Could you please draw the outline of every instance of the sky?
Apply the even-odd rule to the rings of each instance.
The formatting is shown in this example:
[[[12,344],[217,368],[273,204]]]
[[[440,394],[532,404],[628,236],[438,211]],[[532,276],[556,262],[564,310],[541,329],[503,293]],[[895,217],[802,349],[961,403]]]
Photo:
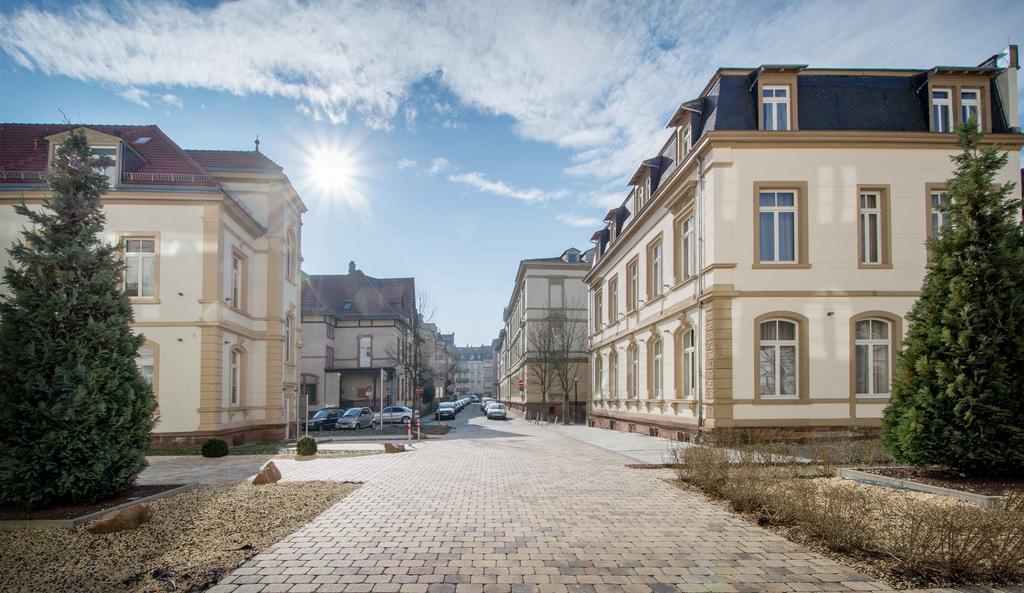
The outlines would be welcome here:
[[[312,274],[344,273],[350,260],[371,277],[412,276],[432,303],[433,319],[461,345],[489,343],[498,333],[520,259],[560,255],[567,247],[587,248],[605,213],[624,199],[626,181],[641,159],[653,156],[669,136],[664,124],[680,103],[696,97],[718,67],[780,63],[830,67],[926,68],[937,65],[976,65],[1008,44],[1024,42],[1024,6],[1018,1],[677,1],[393,1],[241,0],[231,2],[133,1],[76,2],[4,0],[0,5],[0,122],[61,122],[104,124],[157,124],[183,148],[249,150],[258,135],[262,151],[281,165],[309,208],[303,222],[303,270]]]

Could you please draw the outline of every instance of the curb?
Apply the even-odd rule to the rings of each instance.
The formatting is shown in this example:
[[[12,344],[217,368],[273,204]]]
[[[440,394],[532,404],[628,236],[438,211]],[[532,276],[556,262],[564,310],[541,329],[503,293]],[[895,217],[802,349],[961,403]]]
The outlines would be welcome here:
[[[1003,498],[999,496],[993,496],[976,494],[923,483],[910,480],[889,477],[847,468],[839,468],[836,472],[837,477],[871,485],[926,493],[958,499],[980,506],[996,506],[1002,504]]]
[[[15,520],[8,520],[0,521],[0,529],[16,529],[73,528],[99,518],[108,513],[141,503],[148,503],[166,497],[178,494],[197,487],[199,483],[189,483],[181,486],[148,496],[118,504],[114,506],[77,517],[68,519]]]

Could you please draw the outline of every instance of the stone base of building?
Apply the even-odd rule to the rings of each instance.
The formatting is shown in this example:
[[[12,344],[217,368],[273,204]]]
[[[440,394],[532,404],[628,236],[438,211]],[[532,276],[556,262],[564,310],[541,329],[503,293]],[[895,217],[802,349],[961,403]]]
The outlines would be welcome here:
[[[537,402],[507,401],[502,403],[514,412],[532,419],[539,415],[545,416],[552,421],[557,417],[560,423],[564,420],[563,409],[563,402]],[[586,401],[575,402],[569,401],[565,409],[569,416],[570,423],[575,416],[576,423],[586,423],[588,406]]]
[[[250,443],[277,441],[284,439],[285,429],[285,424],[249,426],[216,430],[185,432],[173,432],[153,433],[151,438],[152,448],[160,449],[183,448],[201,446],[203,442],[212,437],[218,437],[224,439],[230,447]]]
[[[625,432],[656,436],[686,442],[696,442],[716,435],[721,438],[744,437],[769,440],[797,440],[827,438],[853,438],[876,437],[880,432],[880,422],[876,419],[864,419],[858,424],[830,424],[828,420],[822,420],[821,423],[796,425],[775,425],[769,420],[758,426],[716,426],[710,421],[699,429],[695,420],[684,420],[647,415],[629,414],[611,414],[591,410],[588,420],[589,426]]]

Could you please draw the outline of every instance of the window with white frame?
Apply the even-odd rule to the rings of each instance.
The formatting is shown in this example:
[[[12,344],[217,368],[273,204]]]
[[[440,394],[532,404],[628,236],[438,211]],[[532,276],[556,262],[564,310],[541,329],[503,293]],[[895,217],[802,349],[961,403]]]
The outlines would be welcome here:
[[[654,340],[651,345],[651,361],[652,387],[651,397],[655,399],[661,399],[663,390],[663,341],[659,338]]]
[[[108,183],[113,186],[117,183],[118,179],[116,178],[118,149],[114,146],[91,146],[89,149],[94,156],[101,157],[107,157],[111,160],[110,164],[103,168],[102,172],[108,179]]]
[[[694,224],[694,218],[691,216],[685,219],[681,226],[681,275],[682,279],[689,278],[695,274]]]
[[[930,192],[930,227],[929,231],[931,240],[936,240],[940,237],[942,232],[950,223],[950,214],[948,209],[951,204],[951,198],[949,192],[942,190],[939,190]]]
[[[696,384],[696,359],[695,336],[695,331],[691,329],[683,332],[682,343],[682,396],[688,398],[693,396]]]
[[[933,88],[931,92],[931,97],[932,131],[937,132],[947,133],[952,131],[952,93],[951,89],[945,88]]]
[[[243,266],[243,258],[237,254],[232,254],[231,271],[231,306],[241,310],[242,307]]]
[[[795,263],[797,259],[797,236],[796,232],[797,218],[796,191],[792,190],[759,191],[759,261],[763,263]]]
[[[855,365],[856,373],[855,380],[856,394],[866,396],[888,396],[890,392],[891,360],[891,323],[882,319],[867,319],[855,323]]]
[[[633,346],[629,352],[629,379],[630,383],[629,388],[629,397],[637,397],[639,392],[639,371],[640,367],[639,354],[639,348]]]
[[[284,253],[285,263],[285,274],[287,279],[293,279],[294,270],[293,233],[289,230],[286,236]]]
[[[639,263],[635,261],[627,266],[627,310],[632,311],[637,310],[639,298]]]
[[[593,310],[594,322],[594,331],[599,331],[603,325],[603,296],[602,291],[598,290],[594,294]]]
[[[982,114],[980,109],[981,99],[980,101],[981,93],[979,89],[960,89],[960,96],[961,122],[966,124],[971,117],[976,118],[977,124],[977,129],[982,129]]]
[[[154,386],[154,382],[156,363],[156,353],[155,349],[147,345],[143,345],[139,350],[136,358],[136,362],[141,374],[149,386]]]
[[[291,363],[293,354],[292,353],[293,348],[292,331],[292,319],[291,315],[286,315],[284,321],[284,330],[285,346],[284,360]]]
[[[861,192],[859,198],[860,233],[859,246],[860,262],[864,264],[881,264],[882,241],[881,216],[881,196],[876,192]]]
[[[762,90],[762,130],[783,131],[790,129],[790,109],[789,86],[765,86]]]
[[[609,355],[609,398],[617,398],[618,392],[618,384],[619,354],[617,350],[613,349]]]
[[[603,372],[603,362],[601,354],[597,353],[595,356],[595,383],[596,387],[595,392],[599,400],[603,397],[604,386],[603,383],[604,379]]]
[[[650,248],[650,293],[651,297],[655,297],[661,295],[663,290],[662,257],[662,244],[660,240]]]
[[[156,265],[155,238],[139,238],[124,238],[124,258],[125,262],[124,279],[124,287],[126,295],[130,297],[155,297],[156,277]]]
[[[764,397],[784,397],[797,395],[798,371],[798,346],[797,323],[784,319],[772,319],[760,323],[759,366],[760,395]]]
[[[692,147],[691,142],[691,131],[690,127],[685,127],[682,132],[682,151],[683,159],[689,153]]]
[[[241,395],[242,365],[242,352],[237,349],[232,349],[230,355],[229,388],[230,405],[238,405],[240,402]]]
[[[607,288],[608,296],[608,309],[607,314],[609,324],[615,324],[618,320],[618,283],[617,276],[616,276],[609,280]]]

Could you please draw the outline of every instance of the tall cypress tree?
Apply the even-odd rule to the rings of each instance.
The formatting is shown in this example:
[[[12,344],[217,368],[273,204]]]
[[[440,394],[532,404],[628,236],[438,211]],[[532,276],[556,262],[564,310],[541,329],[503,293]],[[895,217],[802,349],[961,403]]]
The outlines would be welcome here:
[[[117,257],[118,246],[104,243],[99,235],[105,224],[101,198],[109,187],[101,168],[112,164],[109,158],[91,155],[85,136],[75,131],[58,147],[46,179],[53,194],[38,211],[19,204],[14,209],[29,222],[9,250],[10,260],[3,273],[8,294],[0,298],[0,501],[34,509],[61,502],[88,503],[114,496],[128,488],[145,465],[144,455],[155,420],[153,391],[137,369],[135,358],[145,338],[132,334],[133,312],[121,285],[123,266]]]
[[[994,185],[995,177],[1007,163],[1007,155],[996,147],[979,145],[981,135],[971,121],[958,130],[962,152],[954,157],[955,175],[949,182],[949,223],[929,246],[929,261],[921,296],[908,315],[909,328],[893,380],[892,397],[884,413],[882,435],[885,446],[897,459],[914,464],[938,464],[971,473],[1006,474],[1024,470],[1024,235],[1020,219],[1022,202],[1012,183]]]

